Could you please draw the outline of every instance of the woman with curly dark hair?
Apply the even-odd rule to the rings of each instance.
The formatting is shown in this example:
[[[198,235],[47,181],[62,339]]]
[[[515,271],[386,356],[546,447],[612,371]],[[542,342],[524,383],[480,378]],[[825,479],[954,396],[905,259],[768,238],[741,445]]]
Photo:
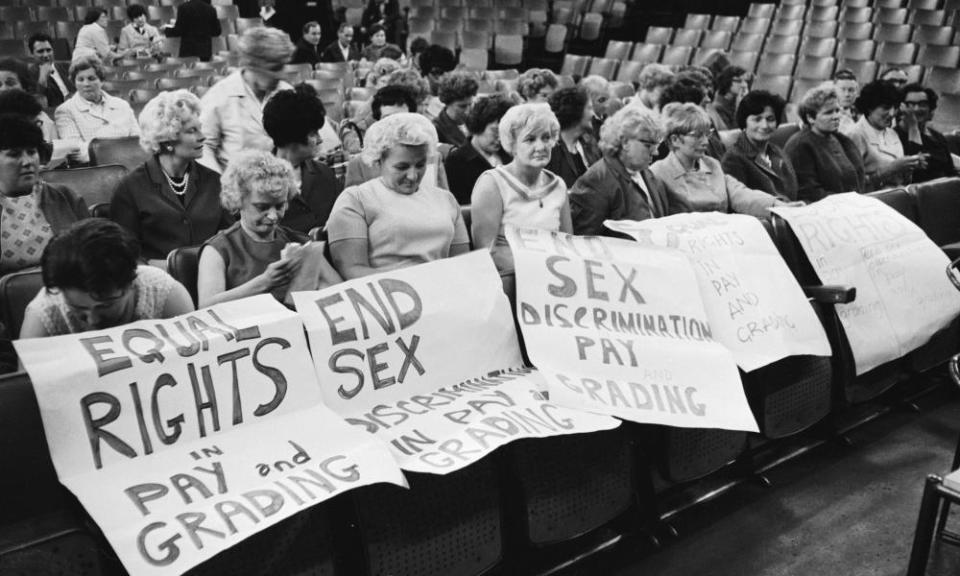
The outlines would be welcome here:
[[[593,108],[588,93],[581,87],[559,89],[550,95],[549,104],[560,124],[560,137],[553,150],[551,159],[546,168],[563,179],[568,188],[573,186],[577,179],[584,174],[589,167],[600,159],[601,155],[595,139],[591,136],[593,113]]]
[[[466,126],[471,136],[467,142],[450,153],[444,163],[450,189],[461,206],[470,204],[474,186],[482,173],[492,168],[509,163],[512,158],[502,148],[499,136],[499,122],[508,109],[515,104],[506,94],[493,94],[476,100],[466,115]]]
[[[468,72],[451,72],[443,77],[439,85],[438,96],[444,107],[434,121],[438,134],[440,143],[445,143],[461,147],[467,143],[467,135],[461,128],[464,124],[469,110],[478,91],[478,83],[474,75]]]

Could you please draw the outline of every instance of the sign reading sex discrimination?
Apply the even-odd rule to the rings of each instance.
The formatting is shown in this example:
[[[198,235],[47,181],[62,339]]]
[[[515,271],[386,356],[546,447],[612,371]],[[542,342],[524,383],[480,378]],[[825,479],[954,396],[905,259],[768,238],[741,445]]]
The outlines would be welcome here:
[[[544,398],[542,376],[524,367],[509,306],[490,256],[483,251],[361,278],[318,291],[292,294],[307,331],[325,403],[348,422],[386,442],[402,468],[413,471],[444,474],[458,470],[514,439],[550,436],[609,429],[619,425],[615,419],[558,406]]]
[[[717,340],[731,350],[739,366],[748,372],[793,355],[831,356],[831,348],[823,328],[799,285],[761,224],[756,218],[747,215],[712,213],[689,213],[642,221],[608,221],[604,224],[611,229],[627,234],[643,244],[676,249],[688,255],[696,274],[706,311]]]
[[[168,320],[139,321],[128,325],[81,334],[18,341],[14,344],[33,382],[50,450],[60,481],[75,494],[104,533],[131,574],[179,574],[273,524],[347,490],[377,482],[406,483],[384,444],[348,425],[323,405],[300,319],[267,294],[211,307]]]
[[[509,228],[507,236],[514,255],[517,289],[517,314],[530,358],[547,380],[551,400],[561,405],[584,409],[633,421],[674,426],[757,431],[757,427],[747,403],[733,355],[717,341],[703,304],[695,274],[686,256],[677,251],[648,246],[625,240],[595,237],[579,237],[539,229]]]
[[[918,226],[879,200],[854,193],[829,196],[813,204],[803,207],[774,209],[791,226],[820,280],[825,284],[836,284],[856,287],[857,294],[855,302],[837,305],[837,312],[850,344],[858,375],[904,355],[926,343],[934,333],[950,324],[960,311],[960,295],[944,273],[949,260]]]

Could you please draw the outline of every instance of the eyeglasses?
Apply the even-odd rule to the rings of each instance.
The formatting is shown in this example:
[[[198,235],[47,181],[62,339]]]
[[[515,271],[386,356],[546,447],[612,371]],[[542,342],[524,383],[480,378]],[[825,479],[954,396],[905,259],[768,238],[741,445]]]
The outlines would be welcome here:
[[[706,131],[697,131],[695,130],[682,134],[683,136],[687,136],[692,138],[696,140],[709,138],[710,132]]]
[[[661,141],[654,141],[641,138],[635,138],[633,139],[647,146],[649,149],[654,150],[658,149],[661,144]]]
[[[915,107],[929,107],[930,103],[927,99],[922,101],[905,101],[902,103],[906,106]]]

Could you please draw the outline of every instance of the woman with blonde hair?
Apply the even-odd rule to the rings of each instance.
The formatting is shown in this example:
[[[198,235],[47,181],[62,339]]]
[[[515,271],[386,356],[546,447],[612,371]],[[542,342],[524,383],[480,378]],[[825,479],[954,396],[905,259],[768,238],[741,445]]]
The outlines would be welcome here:
[[[333,264],[344,278],[351,279],[386,270],[409,266],[457,255],[469,251],[469,238],[456,200],[450,192],[438,187],[423,177],[429,161],[436,155],[437,135],[433,124],[423,116],[415,113],[404,112],[391,115],[373,124],[367,132],[362,155],[365,163],[379,166],[379,177],[348,188],[338,197],[327,224],[327,232]]]
[[[513,257],[505,236],[505,226],[513,225],[572,233],[570,209],[567,199],[567,188],[562,179],[546,169],[551,157],[551,153],[559,138],[560,124],[547,103],[527,103],[511,107],[504,114],[499,123],[500,142],[504,151],[513,156],[512,161],[484,172],[477,181],[472,194],[472,233],[475,247],[489,250],[501,275],[510,275],[514,269]]]
[[[200,245],[220,230],[231,225],[234,219],[220,206],[220,175],[197,162],[203,153],[204,139],[201,129],[199,99],[187,89],[159,93],[147,103],[140,115],[140,145],[151,157],[123,179],[115,189],[111,203],[111,218],[126,228],[139,241],[143,257],[158,265],[164,263],[169,252],[176,248]]]

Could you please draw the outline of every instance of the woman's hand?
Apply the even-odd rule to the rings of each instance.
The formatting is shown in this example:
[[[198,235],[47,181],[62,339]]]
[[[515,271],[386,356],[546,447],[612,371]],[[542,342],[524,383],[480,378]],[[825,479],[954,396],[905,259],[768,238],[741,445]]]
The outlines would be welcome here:
[[[300,266],[302,258],[295,256],[290,258],[278,260],[270,263],[264,271],[259,277],[264,287],[263,292],[267,292],[284,285],[288,284],[296,273]]]

